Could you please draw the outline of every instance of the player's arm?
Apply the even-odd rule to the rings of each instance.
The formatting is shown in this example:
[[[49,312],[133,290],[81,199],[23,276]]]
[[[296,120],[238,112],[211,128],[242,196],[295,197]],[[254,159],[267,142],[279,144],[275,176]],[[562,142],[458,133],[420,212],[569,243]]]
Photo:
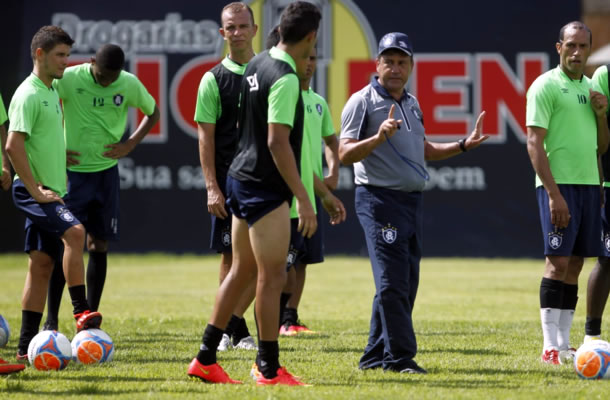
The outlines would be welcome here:
[[[315,193],[320,199],[323,206],[330,216],[330,224],[335,225],[345,221],[346,217],[346,212],[343,203],[335,196],[332,193],[329,189],[325,181],[320,180],[318,176],[313,172],[314,182],[314,189]],[[321,213],[321,210],[317,211]]]
[[[155,105],[153,113],[149,115],[145,115],[138,127],[128,139],[124,142],[106,145],[107,151],[103,153],[104,156],[109,158],[118,159],[127,156],[142,140],[150,131],[155,124],[159,121],[160,115],[159,108]]]
[[[608,105],[608,101],[605,95],[599,92],[590,89],[590,104],[596,116],[597,132],[597,149],[599,155],[606,153],[610,140],[610,135],[606,116],[606,112]]]
[[[198,138],[200,162],[205,181],[207,193],[207,208],[209,213],[224,220],[228,215],[225,208],[225,198],[217,182],[215,164],[215,130],[216,124],[212,123],[208,123],[198,122]]]
[[[298,231],[301,232],[304,237],[309,238],[313,235],[317,227],[316,215],[305,188],[302,183],[297,167],[295,158],[289,140],[291,127],[287,125],[275,123],[268,123],[268,147],[278,171],[296,198],[297,204],[297,210],[299,217]]]
[[[340,162],[339,157],[339,142],[336,135],[334,134],[328,136],[324,136],[323,139],[325,143],[325,147],[324,152],[328,168],[328,175],[324,179],[324,183],[330,190],[334,190],[338,187],[339,171]]]
[[[424,156],[427,161],[440,160],[447,159],[463,152],[459,143],[459,142],[442,143],[436,142],[431,142],[426,139],[424,146]],[[480,146],[480,144],[490,137],[482,134],[482,125],[485,113],[484,110],[479,116],[476,122],[474,130],[464,142],[464,146],[466,150],[470,150]]]
[[[6,150],[7,134],[5,124],[0,124],[0,141],[2,156],[2,174],[0,177],[0,184],[3,190],[7,191],[10,187],[12,182],[10,163]]]
[[[25,187],[34,200],[40,203],[48,203],[57,201],[63,204],[63,200],[54,192],[44,188],[35,181],[30,167],[25,148],[25,143],[26,133],[15,131],[10,131],[8,137],[6,147],[6,151],[15,171],[19,176]]]
[[[549,207],[551,215],[551,223],[559,228],[564,228],[568,225],[570,218],[569,210],[566,201],[562,196],[551,172],[550,165],[544,147],[544,139],[548,130],[541,127],[531,126],[527,126],[527,149],[533,168],[540,179],[549,197]]]

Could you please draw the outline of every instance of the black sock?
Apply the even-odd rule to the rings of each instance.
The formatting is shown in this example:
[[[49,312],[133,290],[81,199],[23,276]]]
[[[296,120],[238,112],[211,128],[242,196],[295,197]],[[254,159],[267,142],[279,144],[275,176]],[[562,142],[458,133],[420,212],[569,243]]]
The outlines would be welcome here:
[[[563,304],[564,285],[562,281],[549,279],[547,278],[542,278],[540,286],[540,308],[548,308],[561,309]]]
[[[263,341],[259,340],[258,348],[259,348],[257,355],[256,362],[259,370],[266,379],[274,379],[277,375],[277,371],[280,367],[279,358],[279,348],[278,341]]]
[[[578,285],[564,283],[563,296],[561,310],[575,310],[578,300]]]
[[[61,261],[55,262],[55,264],[49,283],[47,307],[47,314],[46,321],[52,325],[57,325],[58,319],[58,314],[62,298],[64,287],[66,283]]]
[[[280,326],[277,328],[281,327],[281,323],[286,306],[291,296],[291,293],[287,293],[281,292],[280,303],[279,318]]]
[[[243,318],[236,317],[237,319],[235,326],[235,327],[232,338],[233,342],[234,347],[235,346],[243,339],[249,336],[251,336],[250,335],[245,319]]]
[[[585,331],[586,335],[591,336],[601,336],[601,328],[602,318],[597,318],[587,317],[586,320],[585,327]]]
[[[29,344],[31,340],[39,331],[40,323],[42,319],[42,313],[32,311],[22,310],[22,314],[21,329],[19,341],[18,346],[18,354],[23,355],[27,354]]]
[[[283,325],[287,324],[292,325],[296,325],[298,320],[298,314],[296,309],[292,308],[286,307],[283,313],[281,324]]]
[[[226,334],[232,338],[234,334],[237,326],[239,322],[239,317],[233,314],[224,332]]]
[[[78,314],[84,311],[89,310],[89,307],[86,296],[86,289],[84,284],[80,285],[73,286],[68,288],[70,293],[71,298],[73,307],[73,314]]]
[[[224,331],[210,324],[208,324],[205,328],[200,349],[196,357],[199,362],[204,365],[210,365],[216,363],[216,354],[217,348],[222,338]]]
[[[87,286],[87,299],[90,311],[96,311],[98,310],[103,290],[106,278],[107,268],[107,252],[89,252],[89,259],[86,276]]]

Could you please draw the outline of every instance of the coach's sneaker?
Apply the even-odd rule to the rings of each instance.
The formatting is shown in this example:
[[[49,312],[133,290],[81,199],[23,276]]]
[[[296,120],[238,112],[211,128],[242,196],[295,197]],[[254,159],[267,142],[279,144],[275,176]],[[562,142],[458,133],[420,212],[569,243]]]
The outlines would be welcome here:
[[[232,348],[233,346],[230,338],[229,335],[225,334],[223,334],[222,338],[218,346],[217,350],[220,351],[225,351]]]
[[[6,361],[0,358],[0,375],[5,375],[21,371],[26,368],[24,364],[10,364]]]
[[[252,350],[258,350],[258,348],[254,339],[251,335],[241,339],[238,344],[234,346],[235,349]]]
[[[92,312],[87,310],[80,313],[74,315],[76,322],[76,328],[77,332],[88,329],[99,329],[101,325],[102,321],[102,314],[96,311]]]
[[[559,357],[559,351],[554,348],[550,348],[546,350],[545,349],[541,356],[541,361],[544,363],[552,365],[558,365],[560,364]]]
[[[195,357],[190,364],[186,374],[192,377],[198,378],[207,383],[232,384],[241,384],[241,381],[231,379],[218,363],[216,363],[209,365],[202,365]]]
[[[298,331],[293,323],[287,322],[285,324],[281,325],[279,333],[282,336],[296,336],[298,333]]]
[[[269,385],[275,385],[298,386],[310,386],[300,381],[294,376],[289,373],[284,367],[280,367],[277,371],[277,377],[270,379],[265,378],[262,374],[256,379],[256,383],[258,386]],[[251,372],[252,375],[252,369]]]

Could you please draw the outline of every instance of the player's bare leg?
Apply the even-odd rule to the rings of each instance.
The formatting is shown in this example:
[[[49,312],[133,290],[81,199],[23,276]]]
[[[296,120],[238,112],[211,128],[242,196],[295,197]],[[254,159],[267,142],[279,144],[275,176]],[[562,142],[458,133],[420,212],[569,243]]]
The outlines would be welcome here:
[[[585,327],[585,341],[601,337],[601,326],[603,313],[610,293],[610,258],[606,257],[599,257],[588,279],[587,296],[587,315]]]
[[[219,272],[219,283],[222,284],[222,283],[226,277],[231,268],[232,262],[232,253],[230,252],[223,252],[225,253],[221,253],[221,258]]]

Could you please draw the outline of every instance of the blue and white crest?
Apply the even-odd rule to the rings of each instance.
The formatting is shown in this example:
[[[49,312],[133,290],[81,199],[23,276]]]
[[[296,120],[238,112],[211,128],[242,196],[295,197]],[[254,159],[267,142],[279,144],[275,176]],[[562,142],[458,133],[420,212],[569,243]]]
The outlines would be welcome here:
[[[295,264],[297,257],[297,250],[293,247],[291,246],[287,256],[287,260],[286,262],[288,266],[291,266]]]
[[[610,252],[610,233],[606,233],[603,239],[603,241],[606,251]]]
[[[382,228],[382,237],[385,242],[389,244],[390,244],[394,243],[396,239],[398,234],[397,229],[389,224],[386,227]]]
[[[562,244],[562,237],[564,235],[556,231],[555,232],[551,232],[548,234],[549,246],[553,249],[555,250],[559,248]]]
[[[113,97],[113,101],[116,106],[120,106],[123,102],[124,98],[124,96],[120,94],[115,94]]]
[[[322,115],[323,110],[321,104],[317,103],[319,104],[316,104],[316,109],[320,116],[321,115]]]
[[[224,246],[231,246],[232,240],[230,227],[228,227],[221,232],[221,240]]]
[[[55,209],[59,217],[63,220],[67,222],[71,222],[75,219],[73,215],[68,209],[63,206],[59,206]]]

